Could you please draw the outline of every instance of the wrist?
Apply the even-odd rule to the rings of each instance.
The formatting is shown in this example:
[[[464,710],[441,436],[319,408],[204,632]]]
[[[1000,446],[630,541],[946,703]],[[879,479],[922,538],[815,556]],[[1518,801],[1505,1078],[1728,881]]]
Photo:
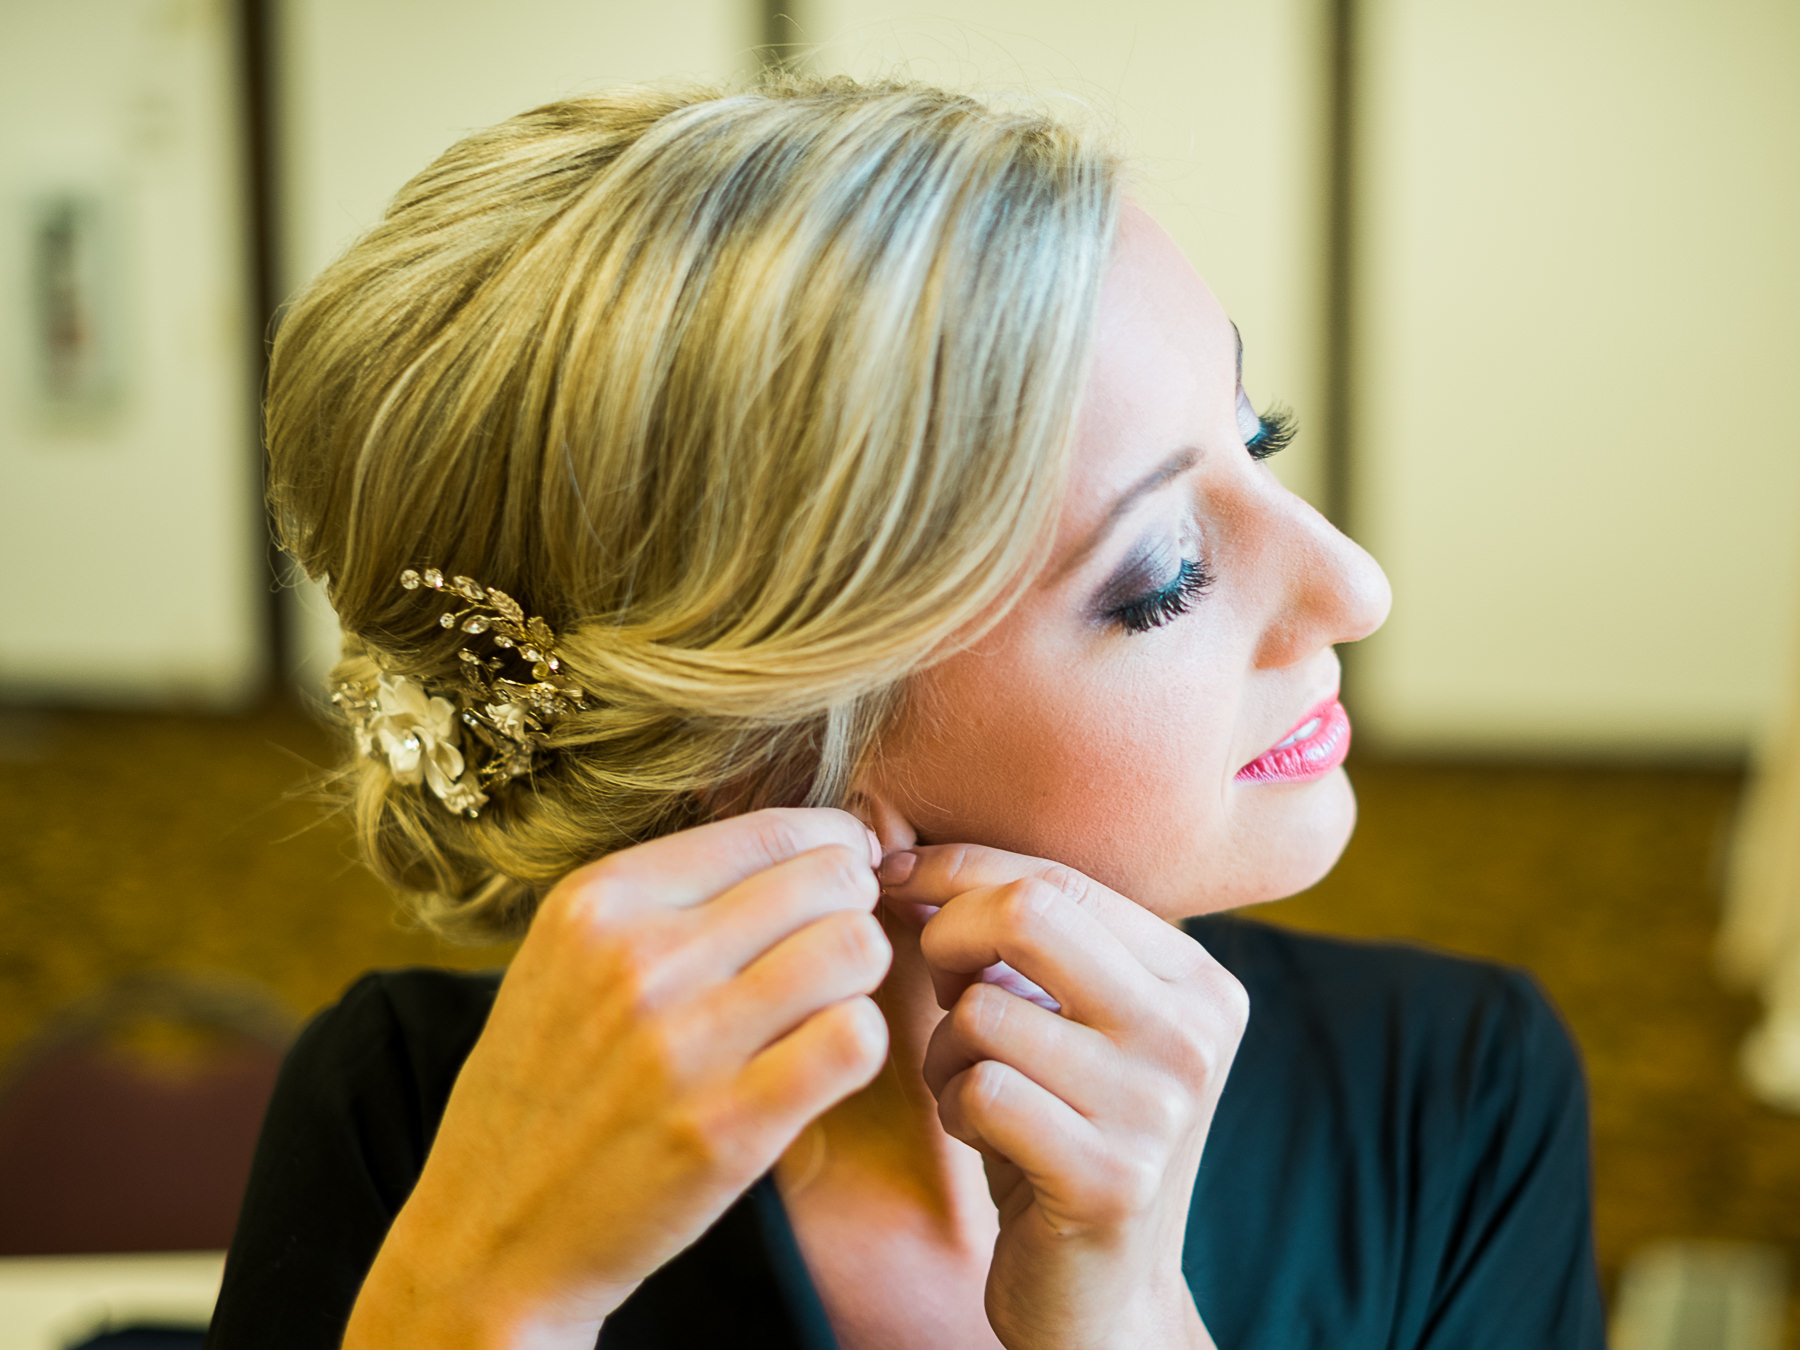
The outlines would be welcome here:
[[[1137,1290],[1103,1313],[1096,1307],[1088,1318],[1062,1316],[1049,1321],[1038,1318],[1024,1324],[1006,1324],[989,1318],[1000,1341],[1010,1350],[1218,1350],[1200,1316],[1186,1281],[1177,1274],[1176,1280]]]
[[[1127,1350],[1134,1347],[1156,1347],[1168,1350],[1218,1350],[1204,1325],[1185,1277],[1177,1270],[1172,1277],[1160,1281],[1148,1291],[1135,1310],[1135,1315],[1122,1320],[1121,1334],[1108,1338],[1107,1350]]]
[[[342,1350],[402,1350],[413,1346],[452,1350],[591,1350],[604,1320],[633,1290],[564,1292],[547,1272],[533,1269],[529,1261],[475,1252],[466,1232],[436,1224],[411,1203],[402,1210],[378,1252],[355,1302]]]

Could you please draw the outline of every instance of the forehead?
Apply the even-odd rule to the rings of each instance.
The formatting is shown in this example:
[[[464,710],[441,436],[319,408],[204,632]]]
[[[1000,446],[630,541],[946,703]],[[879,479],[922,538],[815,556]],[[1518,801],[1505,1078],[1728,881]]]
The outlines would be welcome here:
[[[1167,233],[1140,207],[1126,203],[1113,259],[1102,286],[1091,369],[1082,401],[1056,549],[1060,555],[1095,527],[1118,496],[1184,448],[1204,451],[1219,434],[1235,439],[1236,336],[1222,307]]]

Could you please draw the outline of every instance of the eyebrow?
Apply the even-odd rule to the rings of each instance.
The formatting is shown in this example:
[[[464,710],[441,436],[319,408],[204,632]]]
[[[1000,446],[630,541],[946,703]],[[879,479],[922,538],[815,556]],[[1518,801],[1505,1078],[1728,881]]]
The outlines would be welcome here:
[[[1106,515],[1077,547],[1054,570],[1052,577],[1059,579],[1073,570],[1098,547],[1116,523],[1144,496],[1159,489],[1192,467],[1198,460],[1198,451],[1191,447],[1185,447],[1173,454],[1154,470],[1122,493],[1109,509]],[[1234,320],[1231,324],[1236,350],[1235,359],[1237,384],[1241,389],[1244,351],[1241,333]]]
[[[1053,575],[1057,578],[1067,575],[1097,548],[1116,523],[1143,497],[1161,488],[1194,466],[1199,456],[1199,450],[1185,446],[1173,454],[1154,470],[1124,491],[1114,502],[1104,517],[1068,557],[1057,566]]]

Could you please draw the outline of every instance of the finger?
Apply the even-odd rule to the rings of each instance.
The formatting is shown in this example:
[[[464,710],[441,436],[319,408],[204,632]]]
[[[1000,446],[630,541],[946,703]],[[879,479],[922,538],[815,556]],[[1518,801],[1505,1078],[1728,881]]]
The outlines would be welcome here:
[[[923,1074],[930,1091],[939,1096],[952,1079],[982,1060],[993,1059],[1013,1067],[1087,1117],[1093,1118],[1120,1095],[1119,1071],[1121,1057],[1105,1035],[989,984],[971,986],[933,1031],[924,1057]]]
[[[879,856],[879,846],[869,829],[847,812],[826,808],[778,808],[753,812],[664,836],[612,854],[572,874],[569,880],[578,890],[603,881],[606,892],[616,900],[681,907],[703,903],[752,875],[814,849],[835,844],[869,856],[871,868]]]
[[[1124,944],[1091,913],[1048,884],[1025,879],[994,888],[965,892],[947,903],[921,934],[920,942],[940,1005],[949,1011],[985,970],[1002,961],[1047,991],[1068,1017],[1092,1027],[1130,1025],[1160,986]]]
[[[769,1131],[784,1148],[806,1124],[846,1097],[868,1085],[888,1060],[888,1027],[873,999],[858,996],[821,1009],[788,1034],[750,1059],[731,1092],[735,1110],[750,1128]]]
[[[692,921],[690,934],[677,960],[681,978],[698,988],[730,979],[777,943],[827,915],[844,912],[870,913],[880,895],[866,852],[833,843],[801,854],[749,876],[683,917]]]
[[[874,991],[885,975],[892,958],[892,949],[879,923],[870,913],[851,911],[827,915],[783,939],[731,981],[696,1002],[690,1026],[702,1045],[715,1053],[745,1059],[784,1036],[823,1008]]]
[[[1062,864],[974,844],[923,846],[887,856],[878,872],[885,897],[897,903],[943,905],[958,894],[1028,879],[1046,883],[1086,909],[1115,934],[1145,968],[1164,980],[1184,980],[1204,957],[1199,945],[1175,926],[1083,874]],[[899,860],[911,856],[911,865]]]
[[[939,1097],[939,1118],[947,1133],[982,1152],[996,1154],[1020,1169],[1043,1201],[1067,1196],[1091,1170],[1104,1145],[1099,1129],[1063,1101],[1010,1066],[985,1059],[950,1080]]]
[[[978,982],[991,985],[1023,998],[1052,1013],[1061,1012],[1061,1005],[1038,985],[1005,963],[1001,962],[983,970],[978,978]]]

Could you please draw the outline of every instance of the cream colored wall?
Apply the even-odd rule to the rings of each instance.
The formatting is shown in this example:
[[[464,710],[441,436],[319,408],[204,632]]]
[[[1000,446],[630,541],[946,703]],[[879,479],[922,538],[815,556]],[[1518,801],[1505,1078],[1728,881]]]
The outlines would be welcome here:
[[[1274,464],[1288,484],[1317,502],[1323,485],[1319,444],[1323,367],[1325,6],[1310,0],[1260,0],[1254,4],[1209,0],[1120,0],[1101,6],[1075,0],[973,0],[951,7],[880,0],[805,0],[791,9],[817,68],[856,74],[900,73],[938,82],[1046,93],[1070,115],[1095,117],[1119,131],[1140,175],[1137,195],[1163,220],[1245,334],[1247,387],[1260,402],[1284,401],[1297,411],[1302,437]]]
[[[256,693],[262,674],[261,591],[264,575],[254,424],[253,322],[247,300],[235,39],[226,0],[62,0],[0,6],[0,506],[0,576],[6,580],[6,617],[0,624],[0,692],[7,697],[232,704]],[[114,393],[84,408],[69,409],[41,396],[35,375],[28,217],[34,200],[71,191],[103,202],[113,229],[100,320],[116,325],[120,354]]]
[[[1800,611],[1800,413],[1791,372],[1800,366],[1799,167],[1791,129],[1800,125],[1800,9],[1774,0],[1607,2],[1363,0],[1364,120],[1354,516],[1358,532],[1393,574],[1398,602],[1389,628],[1352,659],[1352,698],[1364,731],[1393,747],[1655,753],[1740,750],[1765,726]],[[881,0],[812,0],[790,7],[821,68],[1045,90],[1073,114],[1116,119],[1144,174],[1140,194],[1168,224],[1246,332],[1251,392],[1297,405],[1304,434],[1280,472],[1316,501],[1323,341],[1325,6],[1317,0],[1079,5],[1069,0],[973,0],[951,12]],[[541,0],[505,11],[464,1],[427,6],[403,0],[285,0],[285,276],[298,283],[375,216],[389,192],[458,133],[559,93],[618,79],[745,69],[760,7],[731,0],[634,7]],[[317,680],[335,639],[315,603],[304,679]]]
[[[1465,0],[1365,0],[1362,271],[1354,519],[1395,582],[1394,616],[1352,672],[1362,725],[1392,746],[1427,748],[1709,752],[1742,749],[1767,727],[1800,610],[1800,106],[1800,7],[1787,0]]]
[[[1052,89],[1071,113],[1118,119],[1144,173],[1142,195],[1165,220],[1221,295],[1246,335],[1248,383],[1258,399],[1287,401],[1301,415],[1302,442],[1282,457],[1281,472],[1300,490],[1316,497],[1322,480],[1315,442],[1303,430],[1320,425],[1322,226],[1320,39],[1312,5],[1293,0],[1248,6],[1214,0],[1182,9],[1162,2],[1101,12],[1072,3],[983,3],[937,18],[919,7],[813,0],[790,8],[820,67],[862,74],[905,67],[923,79]],[[288,0],[283,42],[286,278],[297,285],[374,218],[388,195],[457,134],[561,93],[611,81],[680,73],[723,74],[748,68],[761,8],[747,0],[698,0],[648,7],[538,0],[495,21],[493,9],[467,0],[428,7],[399,0]],[[294,595],[301,683],[314,688],[335,655],[335,625],[317,593],[304,587]]]
[[[469,0],[284,0],[278,44],[282,178],[282,274],[289,291],[301,284],[377,218],[395,190],[462,134],[552,99],[610,84],[680,76],[721,79],[751,69],[761,11],[748,0],[661,0],[651,5],[616,0],[523,0],[503,6]],[[298,682],[315,691],[337,655],[337,627],[321,594],[305,585],[289,597]]]

